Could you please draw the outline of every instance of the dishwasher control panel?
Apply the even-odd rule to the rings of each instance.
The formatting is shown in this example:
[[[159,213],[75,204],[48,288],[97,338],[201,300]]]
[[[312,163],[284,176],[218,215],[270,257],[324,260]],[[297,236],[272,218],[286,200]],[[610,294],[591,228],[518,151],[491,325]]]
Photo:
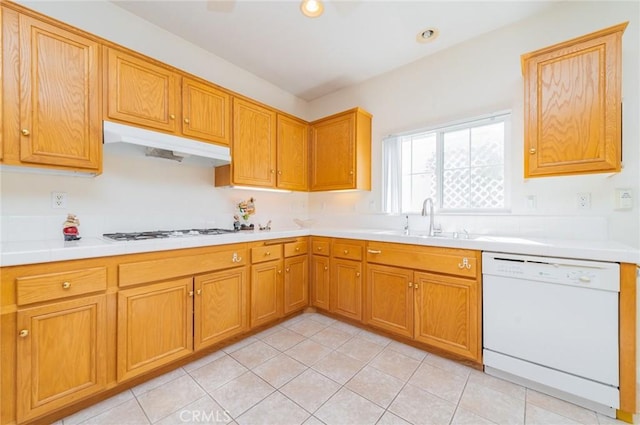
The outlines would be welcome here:
[[[619,263],[613,263],[567,259],[562,258],[529,256],[499,253],[483,252],[483,274],[559,284],[612,291],[619,291]]]

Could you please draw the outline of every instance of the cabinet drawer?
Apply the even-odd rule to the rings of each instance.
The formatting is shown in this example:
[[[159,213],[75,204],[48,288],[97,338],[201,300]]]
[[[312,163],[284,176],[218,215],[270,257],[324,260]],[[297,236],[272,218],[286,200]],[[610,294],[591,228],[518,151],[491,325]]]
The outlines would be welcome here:
[[[328,256],[330,253],[330,242],[327,240],[314,240],[316,239],[312,240],[312,253],[315,255],[323,255]]]
[[[251,263],[257,263],[281,259],[283,253],[282,244],[272,245],[267,246],[255,247],[251,249]]]
[[[202,254],[129,263],[119,265],[119,285],[120,287],[164,280],[184,276],[226,269],[234,267],[243,266],[247,264],[247,249],[238,247],[236,249],[229,247],[229,249],[221,249],[220,251]]]
[[[299,241],[284,244],[284,257],[290,257],[305,254],[308,252],[308,240]]]
[[[334,257],[338,258],[342,258],[356,260],[362,260],[362,255],[363,247],[353,243],[335,242],[332,246],[332,253]]]
[[[431,247],[373,242],[368,244],[366,256],[367,262],[381,264],[445,274],[475,278],[479,276],[480,270],[479,251]]]
[[[17,304],[21,305],[58,299],[94,292],[106,290],[107,282],[107,274],[106,267],[99,267],[95,268],[85,269],[64,272],[47,274],[34,276],[22,277],[16,279],[17,289]]]

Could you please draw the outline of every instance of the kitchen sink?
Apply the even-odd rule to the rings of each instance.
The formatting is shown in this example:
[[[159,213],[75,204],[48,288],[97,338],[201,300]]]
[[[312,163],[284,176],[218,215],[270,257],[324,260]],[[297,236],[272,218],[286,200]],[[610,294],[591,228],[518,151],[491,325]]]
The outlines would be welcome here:
[[[469,240],[476,239],[477,236],[461,233],[455,232],[445,232],[439,233],[433,236],[428,236],[428,230],[423,230],[409,231],[408,234],[401,230],[386,230],[382,231],[377,231],[373,233],[383,234],[403,236],[412,237],[429,238],[438,239],[452,239]]]

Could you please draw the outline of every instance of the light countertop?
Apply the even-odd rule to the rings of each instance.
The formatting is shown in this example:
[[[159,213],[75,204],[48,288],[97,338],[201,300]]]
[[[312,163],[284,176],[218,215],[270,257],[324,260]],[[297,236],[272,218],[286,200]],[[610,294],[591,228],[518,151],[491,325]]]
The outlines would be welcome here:
[[[505,236],[471,235],[470,239],[446,237],[426,237],[418,235],[404,235],[401,231],[372,229],[298,229],[244,232],[221,235],[184,237],[139,241],[117,242],[99,238],[84,238],[78,241],[67,242],[60,240],[13,242],[3,243],[0,255],[0,266],[9,266],[139,253],[258,241],[262,240],[305,236],[309,235],[422,245],[532,255],[640,264],[640,250],[614,241],[596,241],[532,238],[521,236]]]

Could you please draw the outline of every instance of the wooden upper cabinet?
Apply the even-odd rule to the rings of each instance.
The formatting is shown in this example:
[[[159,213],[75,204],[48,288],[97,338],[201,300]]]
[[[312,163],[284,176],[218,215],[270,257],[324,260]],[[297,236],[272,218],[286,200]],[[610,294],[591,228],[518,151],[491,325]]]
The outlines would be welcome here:
[[[100,45],[95,41],[59,27],[19,14],[19,82],[20,86],[19,109],[19,157],[16,162],[62,167],[81,171],[99,170],[101,166],[102,133],[101,129],[100,54]]]
[[[227,92],[210,85],[185,77],[182,80],[182,133],[187,136],[220,144],[229,145],[231,138],[231,97]]]
[[[311,160],[310,187],[311,191],[338,190],[352,189],[371,190],[371,115],[358,107],[311,123]]]
[[[300,191],[308,191],[309,160],[308,139],[309,128],[306,122],[278,114],[277,117],[277,187],[281,189]]]
[[[276,183],[276,113],[272,110],[245,100],[234,98],[233,103],[233,127],[232,160],[231,167],[233,184],[274,188]]]
[[[175,133],[177,129],[176,119],[178,114],[179,82],[179,76],[172,71],[116,49],[110,48],[108,52],[107,83],[105,90],[107,97],[107,117],[138,125]]]
[[[625,23],[523,55],[522,59],[525,93],[525,177],[621,171],[621,71],[622,35],[628,23]]]

